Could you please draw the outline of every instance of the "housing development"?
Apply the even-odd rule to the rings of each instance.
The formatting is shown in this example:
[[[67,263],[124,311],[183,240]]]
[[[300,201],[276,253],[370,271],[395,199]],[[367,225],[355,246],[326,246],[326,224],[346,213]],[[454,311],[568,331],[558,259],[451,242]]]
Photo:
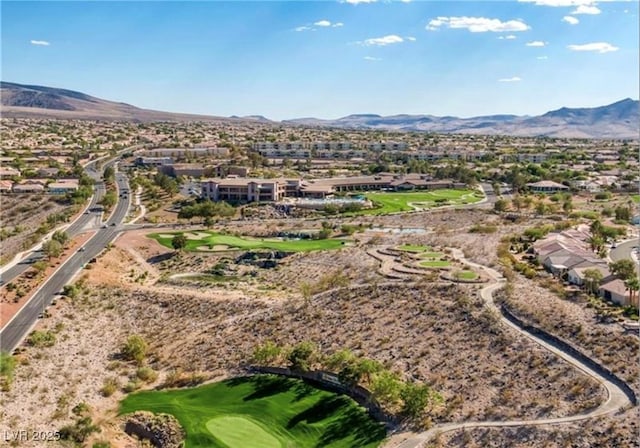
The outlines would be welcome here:
[[[640,63],[637,1],[572,0],[430,1],[398,0],[262,1],[0,1],[2,72],[0,83],[0,448],[640,448]]]
[[[2,398],[0,432],[9,446],[171,447],[338,446],[343,447],[592,446],[638,447],[639,340],[638,307],[639,140],[600,140],[328,129],[241,120],[146,122],[5,118],[1,119],[2,248],[0,330]]]

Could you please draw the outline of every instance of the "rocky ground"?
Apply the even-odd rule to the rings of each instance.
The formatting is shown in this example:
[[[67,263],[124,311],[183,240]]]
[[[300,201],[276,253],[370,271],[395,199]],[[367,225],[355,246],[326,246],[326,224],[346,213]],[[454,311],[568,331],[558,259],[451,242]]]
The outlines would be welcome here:
[[[294,255],[274,269],[252,269],[258,273],[227,282],[193,284],[172,282],[169,274],[197,272],[216,264],[226,255],[208,254],[174,254],[138,232],[129,232],[80,276],[82,293],[76,298],[58,301],[50,317],[40,321],[37,329],[55,334],[55,343],[49,347],[27,347],[20,355],[11,390],[1,396],[0,431],[22,429],[55,430],[74,421],[72,408],[80,402],[88,403],[93,419],[103,430],[91,440],[110,440],[114,447],[133,446],[116,423],[115,413],[124,388],[135,379],[136,366],[118,359],[119,350],[129,334],[142,334],[152,348],[147,364],[160,374],[157,380],[139,386],[152,388],[176,372],[220,378],[240,372],[256,345],[271,340],[285,345],[311,339],[325,354],[344,347],[378,360],[407,377],[428,383],[445,397],[445,403],[433,416],[435,422],[564,416],[590,410],[604,399],[603,387],[522,336],[497,324],[496,317],[485,311],[477,295],[479,286],[385,280],[377,271],[378,264],[366,251],[382,245],[455,243],[477,261],[490,256],[502,236],[516,230],[520,224],[489,234],[446,231],[464,228],[495,217],[472,210],[418,218],[431,223],[429,232],[417,234],[366,232],[355,234],[356,245],[342,250]],[[631,446],[637,412],[637,407],[620,416],[549,428],[516,428],[508,430],[477,430],[441,435],[432,446],[585,446]],[[576,340],[591,353],[616,351],[612,362],[636,358],[631,340],[628,347],[615,346],[619,333],[606,332],[595,338],[590,335],[603,331],[588,314],[588,309],[556,298],[548,290],[523,279],[516,285],[519,302],[553,318],[561,333],[579,322],[584,326],[584,339]],[[327,273],[326,288],[347,279],[354,288],[331,290],[309,301],[303,298],[301,283],[318,284]],[[112,395],[102,393],[106,382],[117,384]],[[638,375],[628,368],[623,375]]]
[[[66,211],[69,207],[57,203],[51,195],[43,194],[21,194],[19,195],[3,195],[0,201],[1,207],[0,230],[5,234],[1,243],[2,249],[2,263],[9,261],[18,253],[37,243],[37,239],[32,241],[32,237],[37,228],[45,222],[49,216]]]

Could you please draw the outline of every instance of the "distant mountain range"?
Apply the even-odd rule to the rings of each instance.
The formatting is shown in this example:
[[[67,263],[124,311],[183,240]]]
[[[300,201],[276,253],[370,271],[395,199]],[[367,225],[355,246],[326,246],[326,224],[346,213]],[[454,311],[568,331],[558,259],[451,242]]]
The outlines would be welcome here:
[[[462,118],[449,116],[441,117],[429,115],[404,115],[382,116],[370,114],[351,115],[335,120],[324,120],[313,118],[304,118],[284,121],[283,123],[299,125],[341,128],[394,130],[401,131],[421,131],[441,133],[453,133],[487,135],[539,136],[585,138],[615,138],[636,139],[640,138],[640,102],[628,98],[609,105],[593,108],[563,108],[534,117],[511,115],[496,115]]]
[[[139,108],[125,103],[104,100],[71,90],[6,82],[0,82],[0,92],[1,116],[6,117],[104,120],[131,121],[140,121],[144,122],[155,121],[212,121],[229,120],[228,118],[199,115],[164,112]]]
[[[604,106],[592,108],[563,108],[537,116],[497,115],[463,118],[449,116],[441,117],[430,115],[403,115],[383,116],[372,114],[356,114],[333,120],[326,120],[314,118],[303,118],[280,121],[272,121],[260,115],[221,117],[163,112],[138,108],[128,104],[108,101],[70,90],[5,82],[0,82],[1,113],[5,117],[44,117],[64,119],[96,119],[138,121],[214,121],[233,120],[257,122],[267,124],[278,124],[347,129],[370,129],[487,135],[540,136],[576,138],[605,138],[638,139],[640,132],[640,102],[629,98]]]

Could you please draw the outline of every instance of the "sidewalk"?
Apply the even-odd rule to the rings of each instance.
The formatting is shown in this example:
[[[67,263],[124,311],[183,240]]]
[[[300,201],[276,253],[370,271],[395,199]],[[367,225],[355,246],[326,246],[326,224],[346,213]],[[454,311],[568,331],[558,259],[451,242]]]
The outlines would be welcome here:
[[[41,241],[32,247],[15,255],[11,261],[0,267],[0,276],[2,274],[16,265],[22,260],[34,252],[41,249],[44,242],[48,241],[56,231],[63,231],[71,226],[83,216],[85,212],[90,206],[93,199],[93,194],[88,200],[83,209],[79,212],[74,220],[64,224],[52,230],[41,239]]]

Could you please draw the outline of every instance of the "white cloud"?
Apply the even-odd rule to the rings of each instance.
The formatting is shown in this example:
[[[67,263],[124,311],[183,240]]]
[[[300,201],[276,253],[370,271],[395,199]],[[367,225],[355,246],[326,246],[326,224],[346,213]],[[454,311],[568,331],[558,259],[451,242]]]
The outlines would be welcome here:
[[[520,77],[514,76],[515,77],[507,78],[502,78],[497,81],[499,82],[518,82],[522,80]]]
[[[32,40],[29,42],[33,45],[42,46],[50,46],[50,42],[42,40]]]
[[[595,4],[595,0],[518,0],[519,2],[526,3],[533,3],[539,6],[562,7],[570,7],[584,5],[590,5]]]
[[[368,56],[366,56],[362,59],[369,61],[381,61],[382,59],[380,58]]]
[[[539,56],[535,59],[541,60],[545,60],[549,58],[546,56]]]
[[[362,45],[373,46],[371,45],[380,46],[384,46],[392,44],[401,43],[405,41],[402,37],[395,35],[388,35],[383,37],[366,39],[367,40],[360,42]]]
[[[547,44],[545,42],[541,41],[534,41],[526,43],[526,46],[531,47],[543,47]]]
[[[411,42],[418,40],[414,37],[412,36],[408,36],[405,38],[409,41],[413,41]]]
[[[504,22],[498,19],[493,19],[481,17],[438,17],[429,22],[426,29],[433,31],[438,30],[442,27],[454,29],[466,29],[471,32],[517,32],[529,30],[529,26],[520,20],[510,20]]]
[[[595,52],[602,53],[614,52],[619,50],[619,48],[605,42],[596,42],[592,43],[577,45],[569,45],[568,48],[574,51],[591,51]]]
[[[579,14],[596,15],[601,13],[600,9],[594,5],[579,5],[571,14],[577,15]]]
[[[339,22],[332,23],[331,21],[324,19],[312,23],[312,25],[309,24],[302,26],[297,27],[293,29],[298,32],[307,31],[316,31],[316,27],[323,28],[327,28],[331,27],[332,28],[343,27],[345,23]]]
[[[562,21],[570,24],[571,25],[575,25],[579,23],[579,19],[576,18],[571,16],[567,16],[563,17]]]
[[[499,36],[498,39],[503,40],[510,40],[517,39],[517,36],[513,35],[508,35],[504,36]]]

